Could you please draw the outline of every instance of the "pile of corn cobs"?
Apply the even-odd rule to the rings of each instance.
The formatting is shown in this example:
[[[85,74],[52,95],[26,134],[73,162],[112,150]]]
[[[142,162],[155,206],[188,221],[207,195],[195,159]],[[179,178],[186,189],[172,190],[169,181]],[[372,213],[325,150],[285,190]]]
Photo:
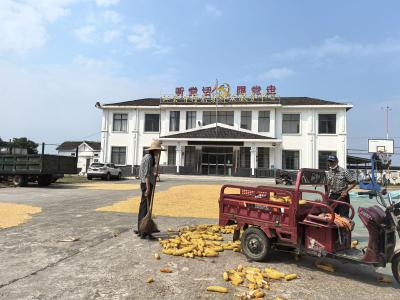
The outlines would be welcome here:
[[[237,269],[232,269],[227,271],[223,273],[223,279],[229,282],[235,286],[244,286],[248,288],[248,292],[243,293],[239,295],[241,299],[262,298],[265,296],[264,289],[270,290],[270,286],[271,280],[284,280],[289,281],[298,278],[296,274],[285,274],[277,270],[270,268],[266,268],[262,271],[259,267],[243,267],[242,265],[238,265]]]
[[[196,257],[214,257],[219,255],[219,252],[226,250],[231,250],[235,252],[240,252],[240,241],[222,243],[224,239],[222,234],[232,234],[237,226],[233,225],[223,227],[216,225],[203,224],[195,227],[186,226],[179,229],[179,235],[175,235],[168,239],[160,240],[160,243],[163,247],[162,253],[169,255],[180,256],[192,258]]]

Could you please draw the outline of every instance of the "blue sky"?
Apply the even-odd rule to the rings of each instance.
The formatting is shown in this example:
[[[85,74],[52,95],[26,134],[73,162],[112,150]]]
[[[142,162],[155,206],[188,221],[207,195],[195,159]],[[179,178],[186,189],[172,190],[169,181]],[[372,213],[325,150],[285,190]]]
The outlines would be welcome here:
[[[390,136],[395,138],[396,146],[400,146],[400,90],[399,86],[400,70],[400,3],[396,1],[235,1],[215,1],[75,0],[0,0],[0,137],[7,139],[16,136],[27,136],[39,142],[59,143],[65,140],[86,138],[98,140],[100,129],[100,111],[94,108],[95,101],[110,102],[129,100],[141,97],[158,97],[160,92],[172,94],[175,86],[204,86],[213,84],[216,78],[233,86],[240,84],[249,86],[275,84],[281,96],[306,96],[351,103],[355,105],[348,115],[349,147],[366,149],[368,137],[385,137],[383,106],[390,105]]]

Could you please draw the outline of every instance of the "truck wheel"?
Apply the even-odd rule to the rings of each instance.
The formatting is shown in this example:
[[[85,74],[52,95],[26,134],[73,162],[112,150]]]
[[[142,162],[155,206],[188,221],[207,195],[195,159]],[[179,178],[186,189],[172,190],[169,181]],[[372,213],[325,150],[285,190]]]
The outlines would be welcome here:
[[[48,176],[39,176],[38,179],[38,185],[43,187],[45,186],[49,186],[51,183],[51,178]]]
[[[256,227],[248,227],[244,232],[241,241],[241,246],[244,253],[248,259],[255,261],[262,261],[266,260],[270,253],[270,247],[271,247],[269,238],[265,234],[260,228]]]
[[[26,176],[22,175],[17,175],[13,176],[13,185],[16,187],[22,187],[26,185],[27,184],[27,180]]]
[[[89,180],[92,180],[92,176],[87,176],[88,181]]]
[[[392,265],[392,272],[394,277],[399,284],[400,284],[400,253],[397,253],[392,259],[391,263]]]
[[[117,179],[120,180],[121,180],[122,176],[121,172],[120,174],[119,172],[118,175]]]
[[[108,182],[109,181],[111,180],[111,174],[109,173],[108,172],[105,178]]]

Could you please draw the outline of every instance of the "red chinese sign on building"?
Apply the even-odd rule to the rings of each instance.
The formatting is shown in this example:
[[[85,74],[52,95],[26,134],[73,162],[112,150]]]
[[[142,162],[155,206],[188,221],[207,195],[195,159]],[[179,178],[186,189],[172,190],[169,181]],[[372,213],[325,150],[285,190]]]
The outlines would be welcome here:
[[[257,85],[255,87],[254,85],[251,89],[252,94],[256,96],[260,96],[261,94],[261,86]]]
[[[267,95],[274,96],[276,95],[276,87],[274,85],[270,85],[268,86],[267,87]]]
[[[197,96],[198,89],[196,88],[198,87],[191,87],[187,90],[189,91],[189,96]]]
[[[202,88],[203,96],[206,97],[210,97],[212,92],[212,90],[211,86],[206,86],[208,87],[204,87]]]
[[[177,96],[182,97],[184,92],[184,87],[177,87],[175,90],[176,97]]]
[[[246,86],[237,86],[237,94],[238,96],[242,95],[246,95]]]

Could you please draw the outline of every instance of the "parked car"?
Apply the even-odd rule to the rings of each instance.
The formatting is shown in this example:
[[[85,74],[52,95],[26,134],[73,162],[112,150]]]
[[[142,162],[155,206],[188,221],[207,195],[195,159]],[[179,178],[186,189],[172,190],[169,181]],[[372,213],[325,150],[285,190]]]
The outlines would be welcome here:
[[[92,163],[88,169],[87,172],[87,178],[88,180],[92,180],[94,178],[101,178],[105,180],[110,180],[113,178],[121,179],[122,175],[122,170],[114,165],[115,164],[96,163]]]

